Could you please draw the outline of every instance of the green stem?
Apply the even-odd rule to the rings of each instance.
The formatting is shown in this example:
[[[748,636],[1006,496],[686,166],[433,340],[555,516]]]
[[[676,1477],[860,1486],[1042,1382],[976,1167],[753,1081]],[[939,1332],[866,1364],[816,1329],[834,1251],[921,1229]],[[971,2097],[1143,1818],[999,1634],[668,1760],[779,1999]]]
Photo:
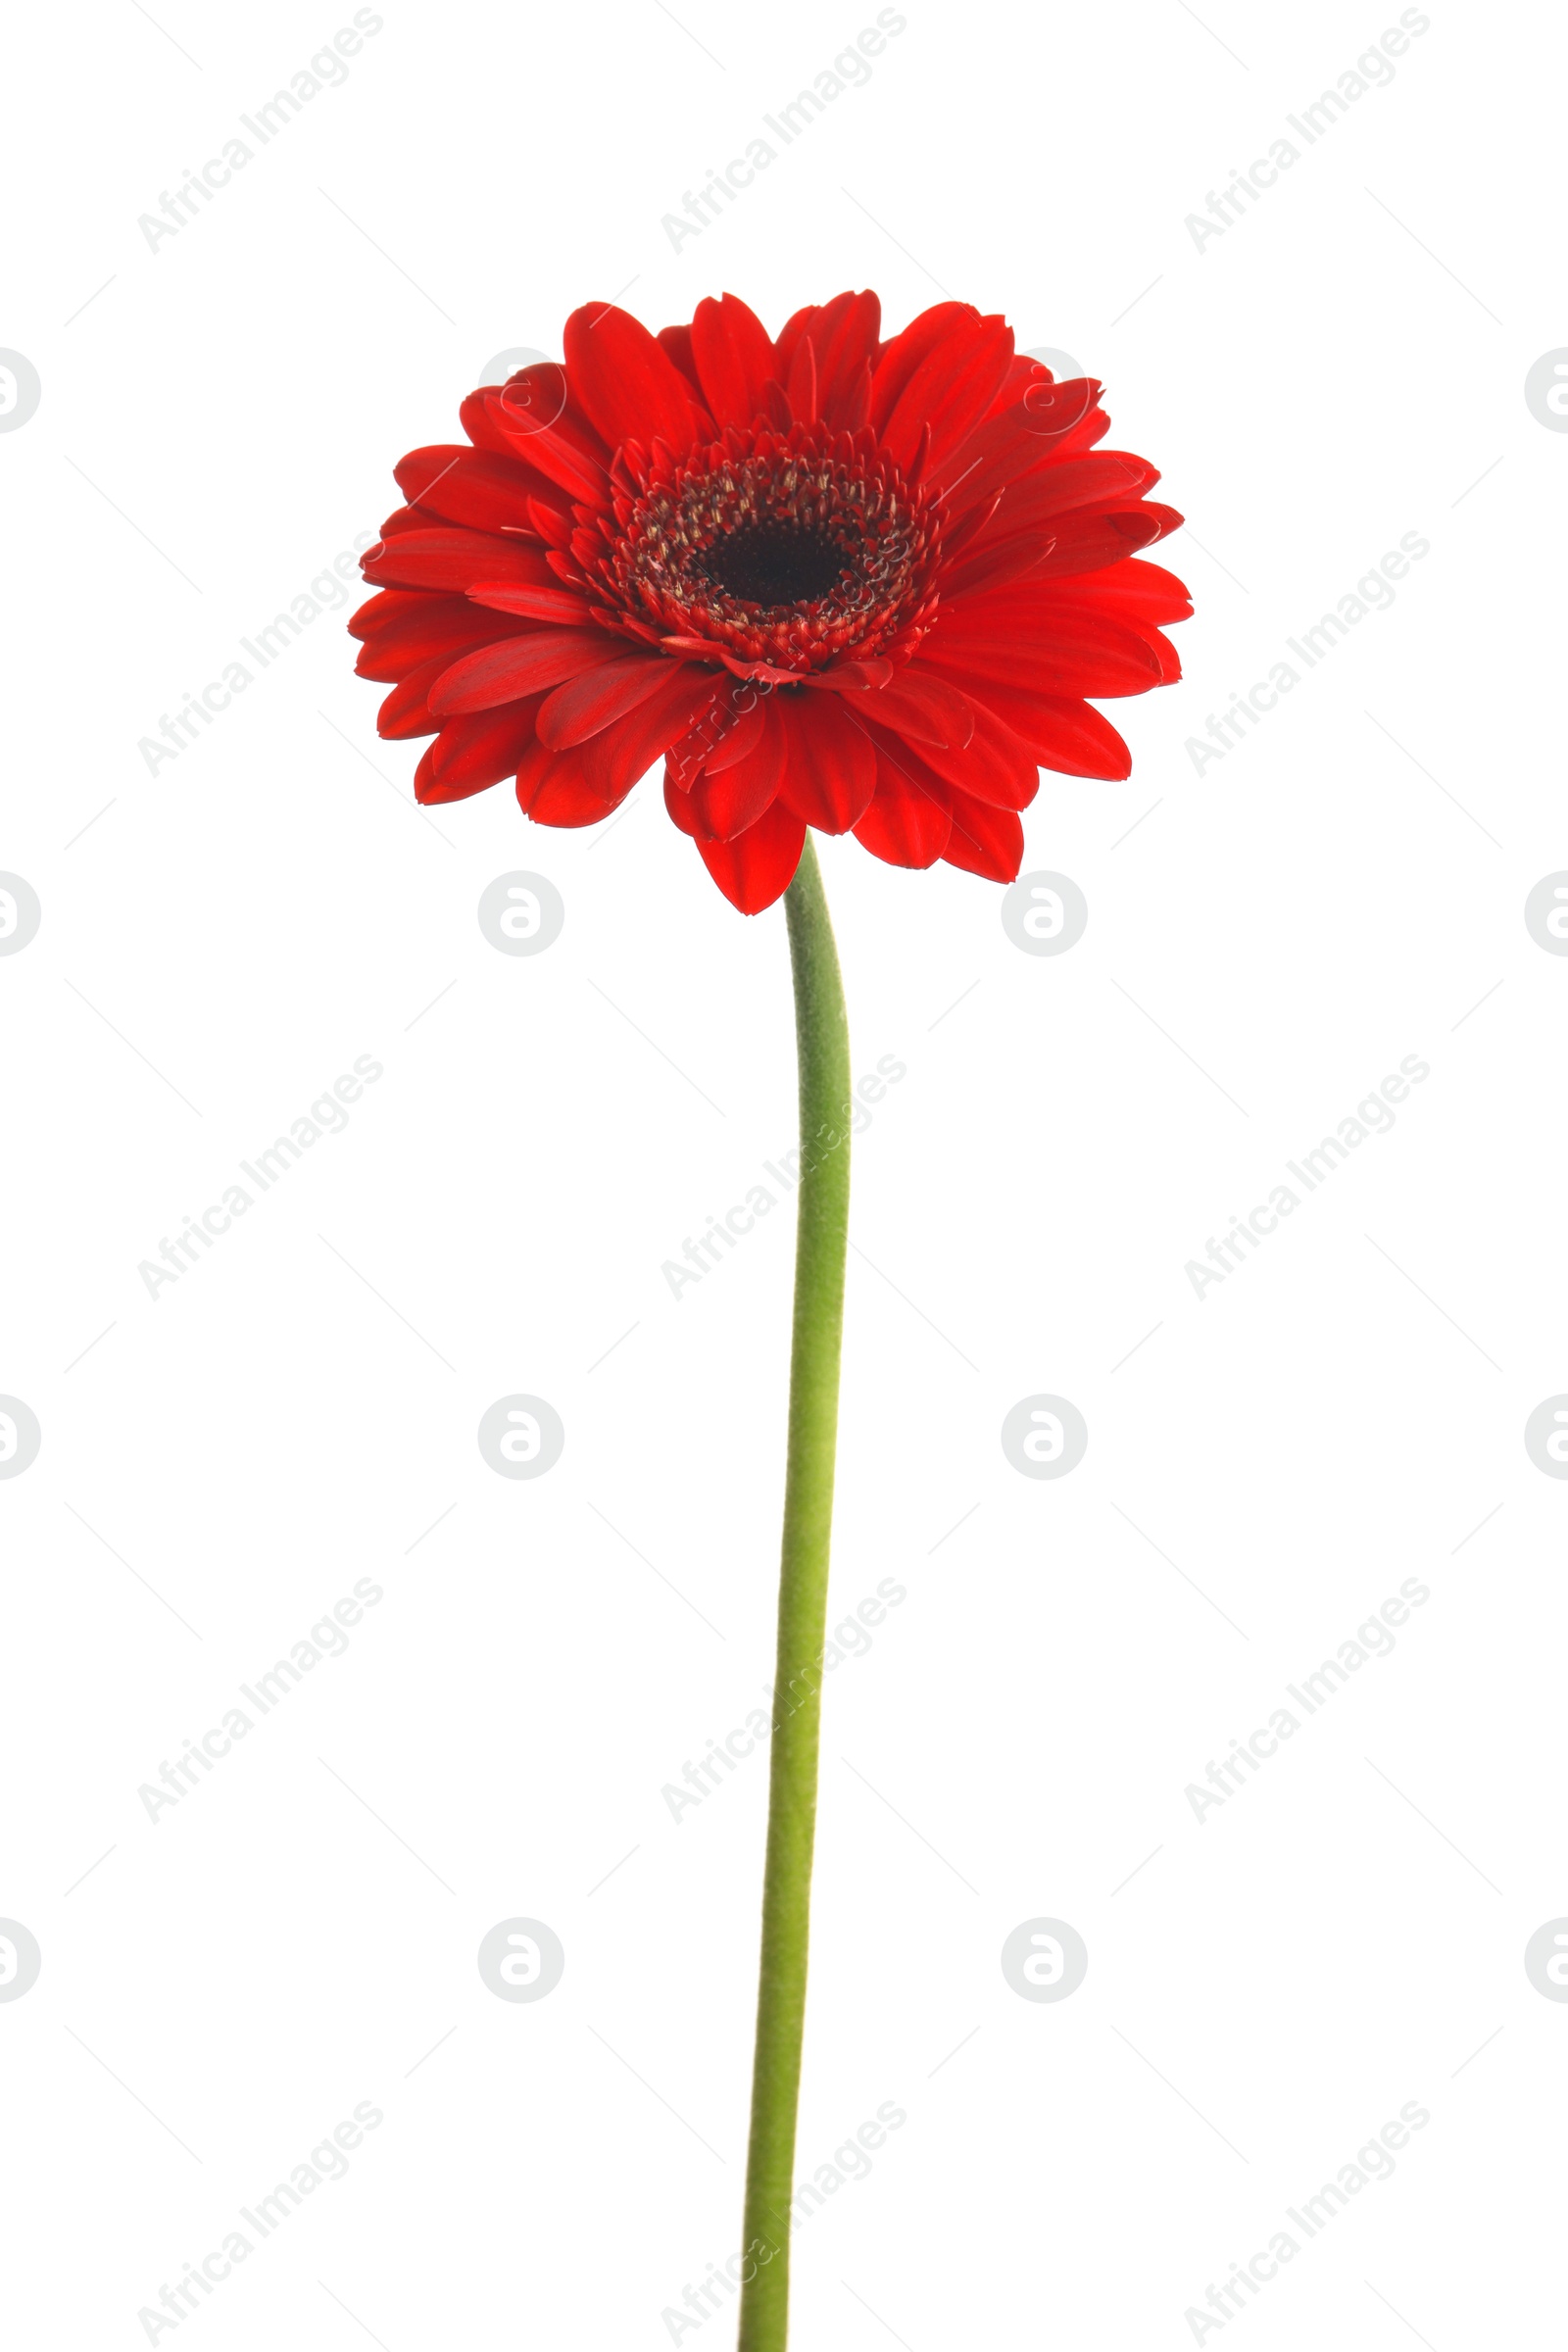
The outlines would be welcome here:
[[[817,1793],[820,1699],[835,1467],[843,1298],[848,1229],[851,1086],[847,1021],[837,954],[810,833],[785,899],[797,1022],[801,1152],[787,1459],[760,1979],[744,2232],[748,2258],[758,2266],[743,2291],[738,2352],[784,2352],[788,2322],[790,2221],[808,1967],[809,1894]]]

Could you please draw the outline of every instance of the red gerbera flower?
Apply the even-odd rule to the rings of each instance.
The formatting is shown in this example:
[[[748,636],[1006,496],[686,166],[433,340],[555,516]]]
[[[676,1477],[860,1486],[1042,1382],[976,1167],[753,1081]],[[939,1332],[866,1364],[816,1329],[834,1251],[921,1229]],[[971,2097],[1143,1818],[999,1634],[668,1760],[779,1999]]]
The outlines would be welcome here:
[[[792,880],[808,826],[855,836],[879,858],[910,867],[945,861],[1000,882],[1015,877],[1039,767],[1112,779],[1130,773],[1128,749],[1088,699],[1136,694],[1180,675],[1161,626],[1192,612],[1183,583],[1136,555],[1183,519],[1145,496],[1159,476],[1143,459],[1096,448],[1108,427],[1094,379],[1062,383],[1015,349],[1006,323],[956,301],[936,305],[884,344],[876,295],[847,293],[793,317],[775,341],[735,296],[702,301],[691,323],[651,333],[614,306],[581,308],[565,322],[565,364],[537,364],[463,402],[467,446],[423,447],[394,468],[405,498],[362,566],[378,592],[354,616],[359,674],[394,684],[377,720],[383,737],[433,736],[415,776],[419,802],[460,800],[514,773],[520,807],[538,823],[579,827],[603,820],[662,753],[667,808],[729,900],[749,913],[775,902]]]

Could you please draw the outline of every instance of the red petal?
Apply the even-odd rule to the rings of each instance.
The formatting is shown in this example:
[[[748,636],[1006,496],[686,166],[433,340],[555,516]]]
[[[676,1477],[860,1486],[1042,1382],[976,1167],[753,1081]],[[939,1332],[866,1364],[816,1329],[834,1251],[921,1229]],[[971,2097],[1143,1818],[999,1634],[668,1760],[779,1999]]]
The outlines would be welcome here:
[[[1151,503],[1106,514],[1076,514],[1052,526],[1055,545],[1030,577],[1040,581],[1074,578],[1113,567],[1166,535],[1180,523],[1173,511]]]
[[[658,330],[656,339],[664,350],[699,399],[703,396],[695,364],[692,329],[688,323],[676,323]]]
[[[710,702],[715,691],[714,674],[688,664],[659,663],[666,674],[655,693],[621,719],[583,745],[581,774],[588,788],[617,802],[689,726],[694,713]]]
[[[987,682],[972,689],[973,700],[993,709],[1041,765],[1061,773],[1119,781],[1131,774],[1132,760],[1127,746],[1103,715],[1083,700],[1033,694],[1022,689]]]
[[[454,527],[407,530],[379,543],[361,559],[365,576],[376,584],[444,591],[464,591],[478,578],[536,583],[549,577],[540,549],[493,534],[486,534]]]
[[[1075,432],[1094,407],[1102,388],[1098,379],[1086,378],[1055,379],[1043,364],[1018,355],[1027,364],[1013,383],[1014,396],[1031,432],[1054,444]]]
[[[872,378],[871,365],[868,361],[861,363],[858,372],[848,390],[834,399],[827,420],[840,430],[856,434],[868,425],[871,408]]]
[[[455,523],[494,533],[509,525],[532,531],[527,500],[546,487],[542,477],[516,459],[451,445],[425,447],[410,453],[394,467],[394,476],[411,507]]]
[[[1074,582],[1074,593],[1081,597],[1092,593],[1096,605],[1113,610],[1127,617],[1167,623],[1190,616],[1193,609],[1189,592],[1177,576],[1153,564],[1134,560],[1117,565],[1111,572]]]
[[[783,728],[786,750],[785,773],[779,788],[779,799],[802,819],[827,834],[848,832],[865,811],[875,788],[877,761],[871,737],[851,713],[841,696],[781,694],[774,698],[773,717]]]
[[[971,740],[963,749],[922,744],[917,752],[901,739],[889,739],[876,729],[879,750],[900,756],[906,768],[932,775],[994,807],[1016,810],[1030,805],[1039,791],[1038,761],[1029,749],[982,700],[969,704],[975,725]]]
[[[350,634],[357,639],[368,640],[384,625],[429,604],[430,598],[418,592],[385,588],[373,594],[354,612],[346,625]]]
[[[796,351],[803,337],[822,327],[830,311],[836,317],[840,315],[836,307],[847,302],[848,296],[840,296],[827,306],[808,305],[792,315],[777,338],[774,347],[776,379],[782,384],[787,382]]]
[[[565,369],[557,363],[541,363],[519,371],[503,386],[473,397],[482,402],[488,445],[524,460],[573,500],[599,505],[607,501],[609,486],[603,448],[591,425],[573,407]],[[466,402],[464,408],[465,427],[477,439]]]
[[[939,583],[945,601],[982,587],[994,587],[1025,578],[1032,582],[1083,574],[1113,565],[1163,535],[1162,517],[1154,508],[1145,506],[1102,514],[1075,514],[1049,524],[1035,523],[1001,539],[988,531],[959,562],[942,570]]]
[[[420,797],[434,803],[468,797],[516,772],[521,759],[533,740],[535,715],[540,698],[532,697],[518,704],[447,721],[426,756],[430,762],[428,787]]]
[[[1180,675],[1180,662],[1174,647],[1147,615],[1145,607],[1153,600],[1139,581],[1131,582],[1125,600],[1119,589],[1121,572],[1154,572],[1161,583],[1171,579],[1155,567],[1130,564],[1067,579],[1004,587],[994,592],[999,605],[1012,598],[1016,608],[1010,617],[995,612],[997,629],[1069,644],[1082,626],[1092,624],[1123,632],[1129,642],[1137,638],[1149,651],[1163,683]],[[958,626],[967,626],[983,596],[956,601],[951,608]],[[1082,693],[1097,691],[1081,684],[1071,691]],[[1170,601],[1162,584],[1159,593],[1161,601]]]
[[[582,597],[556,585],[519,585],[488,580],[478,582],[466,591],[469,602],[487,609],[559,625],[585,625],[590,623],[592,609]]]
[[[855,430],[869,420],[871,371],[879,351],[880,302],[873,292],[842,295],[824,309],[809,329],[816,355],[819,410],[824,421],[838,430]]]
[[[415,799],[421,805],[438,805],[466,798],[492,786],[514,767],[521,747],[500,766],[485,761],[482,749],[494,738],[480,735],[479,730],[493,728],[495,714],[486,713],[448,721],[436,741],[427,746],[418,763],[414,780]],[[520,728],[526,727],[532,705],[505,714]],[[445,773],[436,775],[437,753],[443,754]]]
[[[1128,453],[1099,451],[1054,459],[1013,482],[1005,489],[996,514],[987,527],[987,535],[1001,537],[1033,525],[1049,526],[1054,518],[1084,508],[1132,508],[1159,478],[1156,467]]]
[[[698,304],[691,327],[691,352],[706,404],[720,431],[725,425],[748,426],[764,410],[766,385],[774,378],[773,346],[760,320],[746,304],[727,292],[718,302],[708,298]]]
[[[704,771],[710,774],[718,774],[749,758],[762,740],[767,724],[768,702],[760,694],[751,707],[741,710],[726,734],[703,760]],[[730,716],[729,710],[723,710],[723,716]]]
[[[993,881],[1009,882],[1017,877],[1022,858],[1023,833],[1018,815],[989,806],[960,791],[951,790],[952,831],[944,855],[945,861]]]
[[[1159,517],[1161,526],[1160,536],[1166,536],[1183,526],[1185,517],[1179,511],[1158,502],[1149,501],[1146,508],[1147,512]]]
[[[710,656],[716,650],[720,660],[737,679],[755,684],[764,684],[770,687],[797,687],[802,681],[797,672],[775,666],[762,661],[749,661],[704,639],[690,640],[690,650]],[[665,645],[678,646],[682,641],[675,639],[664,639]]]
[[[1008,368],[1013,353],[1013,334],[1001,318],[987,318],[949,333],[924,359],[902,393],[882,435],[884,449],[906,468],[913,462],[924,427],[929,426],[931,438],[927,466],[937,466],[963,443],[985,417]]]
[[[708,870],[725,896],[743,913],[758,913],[779,900],[793,879],[805,842],[806,824],[777,800],[755,824],[731,842],[698,840],[697,845]]]
[[[422,805],[438,800],[441,796],[433,781],[432,771],[433,744],[426,748],[416,767],[414,780],[415,801]],[[466,797],[461,794],[452,797]]]
[[[669,748],[665,770],[680,791],[688,790],[710,757],[731,742],[737,728],[748,722],[760,699],[756,687],[748,681],[737,681],[709,672],[712,691],[694,712],[692,724]]]
[[[807,335],[797,344],[791,364],[786,391],[792,416],[797,424],[809,425],[817,420],[817,384],[814,349],[810,336]]]
[[[377,733],[383,740],[404,740],[437,733],[442,722],[428,711],[426,697],[428,689],[450,664],[450,656],[439,654],[411,670],[383,701],[377,712]]]
[[[444,715],[492,708],[565,681],[617,657],[625,642],[602,631],[543,629],[482,649],[455,662],[431,692],[430,707]]]
[[[964,694],[947,681],[912,664],[896,673],[881,690],[859,695],[849,704],[852,710],[917,744],[961,747],[969,742],[974,726],[973,710]]]
[[[663,789],[666,808],[676,826],[690,838],[696,839],[699,835],[699,821],[693,807],[689,793],[678,788],[670,779],[667,770]]]
[[[368,638],[355,665],[358,676],[386,681],[399,681],[423,662],[442,655],[447,662],[481,646],[532,633],[527,623],[481,611],[460,597],[411,596],[406,610],[381,623]]]
[[[903,393],[928,355],[950,332],[978,323],[979,315],[972,305],[948,300],[917,316],[904,330],[883,347],[874,367],[871,422],[879,434],[892,416]]]
[[[1105,697],[1144,692],[1162,681],[1162,661],[1135,628],[1095,611],[1064,608],[1063,593],[1024,585],[977,593],[942,611],[921,648],[921,662],[962,687],[990,680],[1049,694]]]
[[[509,457],[515,455],[513,443],[499,431],[492,418],[490,404],[495,387],[481,387],[466,397],[460,407],[460,420],[471,443],[482,452]]]
[[[608,662],[584,674],[569,679],[548,695],[536,722],[539,739],[553,750],[562,750],[590,739],[636,708],[665,682],[668,664],[657,654]]]
[[[871,804],[854,830],[857,841],[884,861],[908,867],[927,868],[941,857],[951,834],[951,818],[945,795],[939,797],[890,755],[879,753],[876,791]]]
[[[1159,665],[1159,682],[1163,684],[1177,682],[1183,673],[1178,651],[1162,633],[1148,623],[1134,623],[1153,654]]]
[[[1071,422],[1063,421],[1057,431],[1021,402],[988,419],[932,470],[931,486],[942,493],[952,521],[1070,449],[1091,446],[1108,430],[1108,420],[1097,405],[1101,386],[1095,378],[1055,388],[1074,401]]]
[[[1015,353],[1003,386],[994,402],[992,414],[998,415],[1013,407],[1028,390],[1036,385],[1048,391],[1054,385],[1050,369],[1027,353]]]
[[[572,397],[612,452],[625,441],[636,440],[646,448],[656,435],[663,439],[677,455],[683,455],[698,436],[697,415],[688,387],[670,359],[644,325],[613,305],[593,304],[576,310],[567,319],[564,330],[566,374]]]
[[[757,822],[777,797],[783,776],[786,754],[786,733],[776,710],[768,710],[759,741],[744,758],[715,771],[710,767],[698,776],[692,788],[691,805],[697,820],[706,834],[725,843]]]
[[[520,808],[537,822],[564,828],[576,828],[596,823],[612,813],[617,804],[591,790],[582,777],[582,749],[556,754],[535,740],[525,751],[517,768],[516,791]]]
[[[533,527],[547,547],[558,552],[569,548],[575,533],[576,526],[573,514],[551,505],[543,498],[529,498],[528,513]]]
[[[846,693],[886,686],[895,676],[895,664],[885,657],[874,656],[861,659],[840,661],[825,670],[807,673],[794,681],[809,689]]]
[[[405,503],[391,512],[383,520],[379,528],[379,537],[384,540],[403,531],[429,526],[438,518]]]

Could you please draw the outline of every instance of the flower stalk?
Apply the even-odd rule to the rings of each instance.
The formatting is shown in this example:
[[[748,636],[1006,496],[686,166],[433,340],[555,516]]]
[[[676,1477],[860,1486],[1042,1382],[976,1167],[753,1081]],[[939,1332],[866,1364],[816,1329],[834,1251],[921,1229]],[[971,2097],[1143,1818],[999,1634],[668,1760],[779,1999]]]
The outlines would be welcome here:
[[[808,1958],[809,1898],[817,1797],[821,1687],[835,1470],[850,1177],[851,1079],[847,1018],[837,953],[810,833],[785,897],[797,1026],[801,1151],[786,1477],[759,1994],[743,2240],[757,2266],[743,2289],[738,2352],[785,2352],[788,2323],[790,2221]]]

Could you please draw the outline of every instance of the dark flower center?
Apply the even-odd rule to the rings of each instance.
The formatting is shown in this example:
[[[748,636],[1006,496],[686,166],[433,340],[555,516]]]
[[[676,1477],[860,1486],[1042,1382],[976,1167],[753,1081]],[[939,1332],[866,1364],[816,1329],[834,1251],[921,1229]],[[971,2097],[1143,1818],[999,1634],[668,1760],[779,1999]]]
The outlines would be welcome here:
[[[699,567],[710,581],[733,597],[767,609],[808,602],[825,596],[851,568],[851,554],[827,532],[760,521],[741,526],[718,538],[703,552]]]

